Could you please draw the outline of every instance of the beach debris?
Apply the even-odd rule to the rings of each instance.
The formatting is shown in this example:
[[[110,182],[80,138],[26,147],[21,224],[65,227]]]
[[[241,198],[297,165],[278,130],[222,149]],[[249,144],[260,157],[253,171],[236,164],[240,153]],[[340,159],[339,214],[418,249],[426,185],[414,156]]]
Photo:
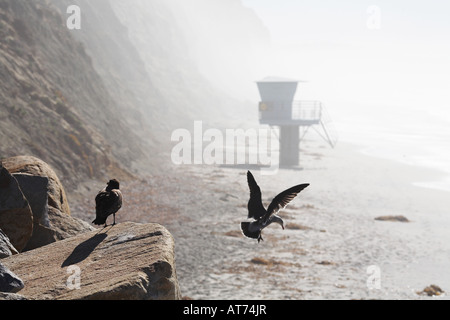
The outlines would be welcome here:
[[[295,230],[310,230],[313,228],[300,224],[294,223],[290,222],[292,223],[287,223],[285,226],[286,229]]]
[[[271,267],[292,267],[301,268],[302,266],[301,264],[284,261],[277,260],[270,258],[271,259],[267,259],[260,257],[255,257],[250,260],[251,264],[265,266],[270,268]]]
[[[397,216],[392,215],[388,215],[386,216],[380,216],[375,218],[375,220],[380,221],[386,221],[403,222],[410,222],[407,218],[401,215],[395,215]]]
[[[224,233],[225,236],[234,237],[241,237],[242,235],[242,233],[238,230],[231,230],[229,231]]]
[[[251,263],[261,265],[269,265],[273,264],[273,261],[270,261],[266,259],[259,257],[255,257],[250,260]]]
[[[273,222],[280,224],[283,229],[285,228],[283,220],[276,213],[287,206],[287,204],[295,198],[299,192],[309,186],[309,184],[301,184],[290,188],[277,195],[271,202],[266,210],[262,204],[261,191],[250,171],[247,171],[247,179],[250,191],[250,198],[248,204],[248,218],[252,218],[255,220],[251,222],[241,222],[241,229],[244,235],[249,238],[257,239],[258,243],[263,239],[261,235],[262,230]]]
[[[316,262],[316,264],[325,265],[335,265],[335,263],[331,261],[327,260],[321,260],[323,261]]]
[[[421,295],[434,296],[439,296],[445,293],[439,286],[433,284],[427,287],[422,291],[418,291],[417,294]]]

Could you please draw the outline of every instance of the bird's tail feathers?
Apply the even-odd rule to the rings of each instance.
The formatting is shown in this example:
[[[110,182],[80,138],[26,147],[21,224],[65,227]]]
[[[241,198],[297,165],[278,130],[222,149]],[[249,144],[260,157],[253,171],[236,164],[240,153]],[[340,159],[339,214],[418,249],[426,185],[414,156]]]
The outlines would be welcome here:
[[[106,219],[102,217],[95,217],[97,218],[93,220],[92,223],[96,225],[101,225],[106,223]]]
[[[258,239],[259,235],[260,235],[260,231],[250,231],[250,222],[241,222],[241,230],[244,236],[245,236],[249,238]]]

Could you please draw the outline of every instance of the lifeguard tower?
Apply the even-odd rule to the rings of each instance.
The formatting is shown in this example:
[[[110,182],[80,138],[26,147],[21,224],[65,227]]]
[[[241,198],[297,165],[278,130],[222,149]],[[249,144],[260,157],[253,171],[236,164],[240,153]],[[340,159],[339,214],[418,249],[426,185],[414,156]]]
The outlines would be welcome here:
[[[294,101],[294,97],[297,91],[298,85],[301,81],[275,77],[268,77],[258,82],[257,83],[261,99],[259,103],[259,120],[261,124],[266,124],[273,128],[274,126],[279,127],[279,162],[280,166],[290,167],[299,165],[300,151],[300,143],[303,138],[311,127],[333,147],[334,147],[337,141],[337,137],[331,129],[328,123],[323,105],[320,101]]]

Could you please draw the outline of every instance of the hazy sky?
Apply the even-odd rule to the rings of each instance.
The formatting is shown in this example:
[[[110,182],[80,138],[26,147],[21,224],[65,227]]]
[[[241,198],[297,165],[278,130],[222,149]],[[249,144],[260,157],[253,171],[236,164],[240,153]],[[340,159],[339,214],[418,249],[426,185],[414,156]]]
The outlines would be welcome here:
[[[351,110],[355,108],[390,108],[397,105],[400,110],[425,109],[430,112],[441,113],[450,120],[450,60],[450,1],[378,1],[348,0],[344,1],[326,0],[307,1],[293,0],[242,0],[243,4],[253,9],[262,20],[271,33],[272,47],[273,51],[266,73],[309,81],[300,97],[308,99],[317,99],[326,102],[331,113],[335,110]]]

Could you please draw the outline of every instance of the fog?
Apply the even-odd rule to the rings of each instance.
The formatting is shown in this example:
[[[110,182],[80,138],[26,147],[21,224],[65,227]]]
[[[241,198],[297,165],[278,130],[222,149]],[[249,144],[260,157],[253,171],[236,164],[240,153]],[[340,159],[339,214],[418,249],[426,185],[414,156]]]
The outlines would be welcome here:
[[[253,99],[256,88],[254,82],[266,75],[265,66],[271,63],[269,59],[270,55],[270,33],[261,19],[255,13],[253,9],[243,7],[240,0],[219,1],[201,0],[184,1],[180,0],[173,0],[167,2],[182,30],[187,43],[186,53],[194,60],[200,72],[210,81],[216,85],[222,90],[241,99]]]
[[[341,139],[363,145],[372,154],[441,169],[448,173],[447,164],[450,158],[446,147],[450,138],[450,91],[450,44],[447,40],[450,33],[450,22],[448,18],[450,4],[442,1],[404,1],[388,2],[348,1],[344,3],[332,1],[297,1],[243,0],[244,5],[254,10],[270,32],[271,46],[269,62],[265,67],[265,74],[278,75],[309,81],[298,90],[297,99],[315,99],[323,101],[339,131]],[[258,99],[256,91],[253,98]]]
[[[439,112],[450,102],[450,95],[447,90],[450,78],[450,45],[447,40],[450,29],[450,23],[448,19],[449,3],[435,1],[424,3],[420,1],[396,1],[395,4],[387,1],[377,1],[377,6],[371,6],[372,2],[348,1],[343,4],[330,1],[315,2],[311,1],[269,1],[243,0],[244,5],[254,8],[270,31],[272,44],[272,63],[267,66],[267,73],[309,80],[312,84],[310,94],[318,98],[340,105],[339,109],[348,105],[368,105],[399,106],[413,109],[422,108]]]
[[[258,125],[258,111],[259,93],[255,82],[268,76],[282,77],[306,81],[299,84],[295,100],[321,100],[331,117],[341,140],[359,144],[372,154],[449,171],[446,164],[450,159],[446,146],[450,133],[450,92],[450,44],[447,40],[450,29],[450,22],[447,18],[450,5],[444,2],[381,1],[373,2],[350,0],[344,4],[331,1],[255,0],[135,0],[128,2],[113,0],[89,3],[78,0],[83,16],[81,31],[72,33],[85,43],[97,69],[103,76],[115,98],[126,110],[136,109],[136,114],[130,123],[141,123],[140,111],[145,115],[152,132],[161,125],[166,131],[157,140],[162,140],[180,126],[191,130],[195,120],[201,120],[212,127],[239,128],[247,125]],[[64,13],[69,2],[55,1]],[[105,10],[107,3],[112,10]]]
[[[447,18],[450,5],[444,2],[398,1],[394,3],[387,1],[369,2],[352,0],[343,4],[330,1],[246,0],[220,1],[195,0],[191,1],[172,0],[163,3],[171,10],[173,21],[184,35],[185,43],[175,50],[184,50],[185,58],[192,60],[198,70],[216,89],[233,97],[256,104],[260,98],[254,82],[266,76],[279,76],[308,81],[298,89],[297,99],[318,100],[323,102],[345,138],[365,128],[376,125],[394,131],[401,127],[420,130],[429,125],[433,126],[436,121],[450,121],[450,94],[448,90],[450,82],[450,44],[446,40],[450,31],[450,22]],[[152,7],[148,2],[142,1],[138,5]]]
[[[427,2],[415,1],[380,1],[376,3],[354,0],[338,3],[332,1],[254,0],[213,1],[209,0],[134,1],[135,7],[113,2],[116,12],[129,30],[130,36],[147,65],[159,54],[173,64],[168,72],[147,68],[149,72],[178,84],[187,92],[205,95],[203,91],[212,93],[198,103],[203,107],[192,107],[192,112],[199,108],[202,120],[222,109],[229,109],[218,118],[224,120],[229,116],[237,116],[257,123],[257,105],[260,98],[255,82],[267,76],[277,76],[306,81],[298,87],[296,100],[318,100],[323,102],[337,129],[341,140],[359,144],[372,154],[410,163],[446,169],[450,156],[444,148],[450,136],[450,94],[448,90],[450,83],[450,44],[447,40],[450,29],[448,15],[450,4],[438,1]],[[157,9],[171,26],[141,28],[152,23],[147,17]],[[155,42],[149,42],[145,36],[160,39],[161,47],[155,48]],[[199,87],[199,76],[204,78],[210,87],[205,91],[203,82]],[[172,95],[177,95],[179,90],[172,90]]]

